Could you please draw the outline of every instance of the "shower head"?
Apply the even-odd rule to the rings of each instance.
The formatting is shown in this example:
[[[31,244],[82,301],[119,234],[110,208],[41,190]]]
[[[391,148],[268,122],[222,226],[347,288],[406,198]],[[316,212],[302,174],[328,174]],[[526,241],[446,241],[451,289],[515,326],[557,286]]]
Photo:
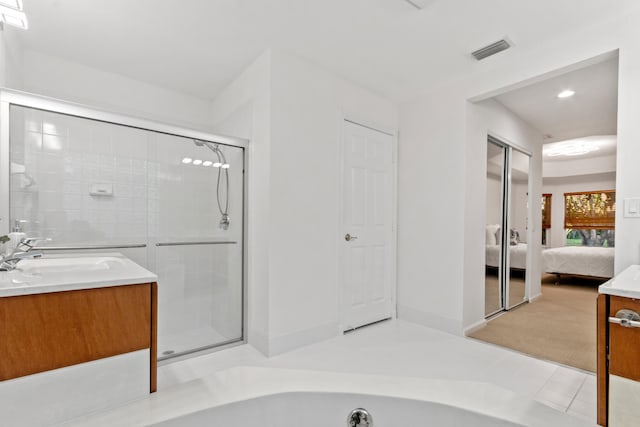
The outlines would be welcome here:
[[[230,223],[228,212],[229,198],[229,171],[228,173],[229,164],[227,164],[225,156],[218,146],[218,145],[210,142],[193,139],[194,144],[199,147],[204,146],[215,153],[218,159],[218,162],[213,164],[214,166],[219,167],[217,175],[216,195],[217,197],[218,207],[222,216],[219,225],[219,229],[228,230]],[[221,202],[221,187],[220,189],[221,176],[224,176],[224,185],[226,186],[224,209]],[[222,175],[222,170],[224,170],[224,175]],[[212,163],[209,162],[210,166]]]
[[[220,161],[224,164],[227,164],[226,159],[223,152],[220,149],[217,144],[212,144],[211,142],[198,140],[197,139],[193,139],[194,144],[197,146],[201,147],[203,146],[214,152],[217,156]]]

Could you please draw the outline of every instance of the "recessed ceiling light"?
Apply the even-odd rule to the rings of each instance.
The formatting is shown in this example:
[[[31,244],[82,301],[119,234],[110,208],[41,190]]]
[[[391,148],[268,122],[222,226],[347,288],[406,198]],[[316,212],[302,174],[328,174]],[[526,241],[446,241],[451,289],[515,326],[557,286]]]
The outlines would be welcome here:
[[[229,164],[225,163],[226,164],[222,164],[221,167],[221,168],[226,169],[227,169],[231,166]]]
[[[193,159],[193,165],[199,165],[203,163],[203,161],[199,159],[195,159],[194,161]]]
[[[213,167],[216,167],[217,168],[222,166],[222,163],[218,162],[214,162],[216,163],[213,163]]]
[[[211,161],[207,160],[208,161],[205,161],[201,164],[206,167],[213,165],[212,164],[214,163]]]
[[[191,158],[186,157],[182,159],[182,163],[185,164],[189,164],[194,160]]]
[[[607,137],[588,137],[554,143],[546,144],[543,149],[543,155],[546,157],[571,156],[578,156],[600,150],[600,146],[604,144],[604,146],[609,143]]]
[[[576,92],[570,89],[568,89],[558,93],[557,97],[560,98],[567,98],[573,96],[575,93]]]
[[[0,21],[4,22],[9,25],[15,26],[24,29],[28,29],[28,24],[26,16],[24,12],[4,5],[0,3]]]

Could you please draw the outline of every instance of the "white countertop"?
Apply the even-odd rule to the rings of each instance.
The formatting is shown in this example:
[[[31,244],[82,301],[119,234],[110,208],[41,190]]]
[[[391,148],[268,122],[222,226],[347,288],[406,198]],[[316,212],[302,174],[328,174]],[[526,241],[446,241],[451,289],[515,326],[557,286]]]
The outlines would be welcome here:
[[[599,293],[637,299],[640,299],[640,265],[631,265],[616,276],[599,286]]]
[[[119,253],[95,253],[93,254],[79,254],[47,255],[37,259],[26,259],[19,262],[16,269],[12,271],[0,271],[0,297],[5,297],[105,287],[123,285],[156,282],[158,277]]]

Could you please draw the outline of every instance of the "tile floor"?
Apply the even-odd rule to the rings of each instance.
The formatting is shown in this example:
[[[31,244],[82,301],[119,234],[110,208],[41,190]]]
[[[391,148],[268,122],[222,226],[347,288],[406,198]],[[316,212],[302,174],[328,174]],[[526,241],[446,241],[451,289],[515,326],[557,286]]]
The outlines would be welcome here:
[[[326,341],[270,358],[265,357],[251,346],[245,345],[210,354],[160,366],[158,370],[158,386],[160,390],[214,373],[235,366],[259,366],[341,372],[363,373],[413,377],[482,381],[495,384],[537,401],[595,424],[596,416],[596,380],[595,375],[549,362],[540,360],[502,348],[471,339],[455,336],[400,320],[392,320],[375,325]]]

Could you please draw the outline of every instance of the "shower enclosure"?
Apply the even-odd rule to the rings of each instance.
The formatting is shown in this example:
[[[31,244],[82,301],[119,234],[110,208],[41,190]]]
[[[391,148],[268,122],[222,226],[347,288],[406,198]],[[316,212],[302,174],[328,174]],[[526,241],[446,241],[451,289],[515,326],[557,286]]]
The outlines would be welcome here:
[[[0,234],[5,234],[16,220],[20,221],[27,235],[49,238],[40,246],[47,254],[74,253],[120,252],[159,276],[158,339],[159,359],[167,358],[243,340],[244,311],[244,270],[245,140],[218,136],[114,114],[10,91],[3,91],[1,103],[0,185],[1,207]]]

